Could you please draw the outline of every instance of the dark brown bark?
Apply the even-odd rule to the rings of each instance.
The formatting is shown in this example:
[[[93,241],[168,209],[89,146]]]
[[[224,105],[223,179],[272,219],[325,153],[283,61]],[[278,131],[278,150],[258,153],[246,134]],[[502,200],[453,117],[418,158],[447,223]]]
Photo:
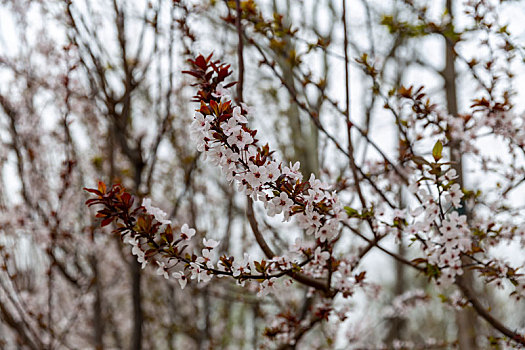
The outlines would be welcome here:
[[[102,314],[102,290],[100,282],[100,273],[98,267],[98,263],[96,255],[91,255],[91,265],[93,273],[93,287],[95,295],[95,299],[93,302],[93,322],[94,332],[93,336],[94,344],[96,350],[102,350],[104,347],[103,342],[104,326],[104,322]]]
[[[133,309],[133,329],[132,342],[131,349],[136,350],[142,350],[142,329],[143,319],[141,295],[141,266],[134,258],[130,265],[130,270],[132,278],[132,287]]]

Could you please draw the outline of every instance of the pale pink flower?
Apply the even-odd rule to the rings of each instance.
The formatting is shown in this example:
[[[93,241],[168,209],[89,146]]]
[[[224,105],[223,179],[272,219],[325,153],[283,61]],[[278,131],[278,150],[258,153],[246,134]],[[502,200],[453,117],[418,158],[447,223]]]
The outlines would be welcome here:
[[[181,289],[184,289],[187,283],[187,279],[183,271],[179,271],[181,272],[176,272],[172,273],[172,276],[177,279],[181,287]]]
[[[184,223],[181,229],[181,235],[182,239],[188,241],[194,236],[196,232],[195,229],[191,228],[189,228],[188,224]]]

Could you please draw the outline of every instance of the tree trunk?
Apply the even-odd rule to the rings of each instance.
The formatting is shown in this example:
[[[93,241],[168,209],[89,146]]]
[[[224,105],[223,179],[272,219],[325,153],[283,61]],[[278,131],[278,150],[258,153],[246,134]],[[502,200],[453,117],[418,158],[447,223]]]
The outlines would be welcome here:
[[[310,119],[305,122],[301,119],[301,114],[298,105],[291,102],[286,112],[287,121],[290,128],[290,137],[294,152],[294,158],[301,163],[301,171],[304,177],[308,178],[312,173],[317,174],[319,170],[318,151],[318,128]],[[296,80],[294,76],[293,67],[286,57],[277,55],[275,60],[282,72],[282,76],[287,85],[294,91],[296,91]],[[286,45],[283,51],[285,54],[295,49],[292,42],[286,39]],[[276,0],[273,4],[274,12],[279,13]],[[291,17],[289,11],[283,20],[286,21]],[[288,2],[286,8],[287,12],[291,9],[290,3]]]
[[[445,50],[446,58],[446,65],[443,73],[443,77],[445,81],[445,88],[448,111],[450,114],[457,117],[458,113],[457,101],[456,82],[455,51],[455,42],[451,40],[446,40]],[[476,324],[477,322],[476,315],[472,309],[468,308],[456,312],[456,319],[458,334],[459,350],[473,350],[477,349],[476,338]],[[450,144],[450,156],[452,164],[456,171],[458,176],[458,182],[462,189],[464,185],[463,164],[459,141]],[[463,276],[456,277],[463,280],[465,284],[472,285],[472,271],[465,270]],[[451,24],[454,17],[452,0],[447,0],[446,4],[446,8],[451,17]],[[468,214],[465,202],[462,208],[462,214]]]
[[[91,257],[91,264],[93,272],[93,286],[95,295],[95,299],[93,303],[93,317],[94,335],[93,333],[94,341],[94,345],[96,350],[100,350],[104,349],[103,342],[104,324],[102,314],[102,292],[100,282],[100,274],[98,268],[98,263],[97,258],[94,253]]]
[[[132,277],[132,287],[133,309],[133,330],[131,350],[142,350],[142,328],[143,318],[141,304],[141,265],[134,258],[130,264],[130,268]]]

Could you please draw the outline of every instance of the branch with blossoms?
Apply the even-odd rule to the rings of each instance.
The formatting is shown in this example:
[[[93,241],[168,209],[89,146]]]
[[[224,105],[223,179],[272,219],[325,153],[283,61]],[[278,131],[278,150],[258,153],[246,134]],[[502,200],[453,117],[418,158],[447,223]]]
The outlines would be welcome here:
[[[450,285],[455,281],[455,277],[462,275],[464,267],[476,270],[489,282],[495,281],[500,287],[502,278],[507,280],[516,288],[511,294],[517,301],[524,296],[525,280],[517,270],[495,259],[486,259],[482,261],[475,257],[477,253],[484,253],[483,242],[498,238],[500,229],[493,223],[486,228],[469,226],[464,206],[467,200],[472,200],[475,195],[472,191],[464,191],[456,181],[458,175],[450,162],[443,162],[443,148],[461,138],[475,139],[476,135],[466,134],[457,120],[440,112],[427,96],[422,87],[401,87],[398,92],[398,97],[405,103],[403,107],[413,111],[403,121],[390,103],[384,105],[395,114],[408,149],[405,157],[415,165],[413,175],[417,179],[410,182],[409,190],[420,203],[419,208],[411,213],[410,217],[416,217],[423,213],[424,220],[408,222],[404,222],[404,233],[410,238],[423,244],[422,248],[429,259],[416,259],[418,263],[430,263],[430,276],[441,277],[437,279],[438,284]],[[424,129],[430,129],[435,134],[447,134],[447,144],[437,141],[432,151],[433,161],[428,161],[423,156],[416,155],[412,146],[414,140],[421,139]],[[462,266],[460,259],[463,255],[472,262],[467,266]],[[514,227],[513,230],[520,231],[520,227]],[[416,134],[409,138],[409,133]]]
[[[210,57],[199,56],[194,60],[190,60],[193,69],[185,72],[197,78],[197,84],[200,88],[194,100],[201,103],[192,126],[192,133],[198,141],[198,149],[204,152],[213,164],[220,166],[227,179],[237,184],[238,190],[252,199],[263,203],[270,217],[283,213],[283,222],[294,218],[299,227],[304,229],[306,235],[313,235],[315,240],[315,251],[330,263],[322,263],[322,271],[317,276],[328,275],[328,281],[323,285],[304,278],[300,275],[291,276],[298,281],[322,290],[330,290],[331,274],[340,266],[350,265],[333,257],[332,250],[340,231],[340,223],[346,215],[335,193],[330,191],[327,184],[323,183],[312,174],[308,181],[304,181],[299,170],[299,163],[288,166],[274,159],[268,145],[260,146],[255,138],[256,132],[247,126],[248,107],[244,105],[233,107],[227,88],[232,84],[222,87],[223,80],[230,74],[228,65],[212,61]],[[259,232],[252,212],[248,217],[258,243],[269,258],[273,255]],[[305,253],[305,247],[295,246],[289,254]],[[329,295],[340,290],[335,286]],[[348,296],[349,290],[342,293]]]
[[[479,302],[458,282],[465,268],[477,269],[488,279],[508,278],[516,287],[514,294],[518,298],[523,295],[524,278],[512,268],[506,268],[492,260],[484,263],[474,256],[480,249],[471,236],[471,230],[464,215],[460,214],[464,194],[455,180],[457,176],[451,164],[442,161],[443,144],[438,140],[432,151],[433,162],[413,154],[409,158],[415,166],[410,189],[421,205],[413,210],[394,210],[391,220],[383,219],[380,208],[363,208],[361,212],[342,205],[337,196],[327,185],[313,175],[305,181],[299,170],[299,163],[286,165],[276,159],[268,144],[261,146],[256,138],[257,131],[249,128],[247,124],[250,108],[243,104],[235,107],[228,90],[233,84],[224,82],[230,75],[230,66],[201,55],[190,61],[191,70],[184,72],[196,78],[199,89],[193,100],[199,104],[190,132],[197,143],[197,148],[209,162],[219,167],[230,182],[235,184],[238,191],[249,197],[248,218],[257,242],[268,259],[254,260],[246,253],[242,259],[224,255],[217,259],[214,250],[220,242],[203,239],[201,251],[197,254],[188,251],[196,231],[187,225],[172,224],[163,211],[151,205],[151,200],[145,198],[142,205],[133,209],[133,197],[119,184],[109,189],[101,182],[98,189],[85,189],[97,197],[86,202],[88,206],[99,205],[105,207],[97,212],[102,227],[116,221],[117,227],[114,231],[132,246],[132,252],[143,266],[150,262],[157,264],[157,274],[176,278],[183,289],[189,279],[207,283],[213,276],[230,276],[243,286],[246,280],[259,281],[259,295],[265,295],[274,289],[279,278],[287,276],[319,291],[330,300],[340,292],[344,297],[351,296],[357,287],[365,286],[365,272],[354,273],[360,259],[375,246],[397,259],[423,272],[442,287],[457,283],[478,313],[503,333],[519,343],[524,343],[523,336],[509,330],[479,307]],[[258,227],[252,207],[252,201],[262,202],[268,216],[282,215],[284,223],[293,220],[311,240],[298,240],[282,256],[277,256],[268,245]],[[423,257],[409,261],[379,246],[378,241],[390,234],[404,235],[419,243]],[[347,227],[370,244],[359,256],[352,258],[337,258],[333,253],[334,246],[340,237],[343,226]],[[352,219],[368,223],[375,239],[369,239],[351,224]],[[470,258],[473,265],[463,265],[462,256]],[[418,91],[413,103],[418,103],[424,96]],[[432,108],[422,109],[421,114],[431,114]],[[410,98],[412,91],[408,90],[401,93]]]
[[[426,219],[413,225],[405,221],[406,213],[394,211],[403,214],[394,226],[403,222],[404,232],[410,239],[420,242],[425,253],[433,262],[427,272],[431,277],[435,277],[439,285],[442,281],[446,287],[454,282],[456,276],[461,276],[464,268],[476,269],[489,282],[495,281],[501,286],[501,279],[507,279],[516,289],[510,294],[517,300],[523,297],[523,285],[525,281],[515,268],[508,266],[494,259],[481,261],[474,255],[484,251],[480,245],[487,237],[499,241],[500,237],[510,238],[499,233],[492,222],[487,229],[469,226],[466,215],[465,202],[476,198],[479,194],[462,189],[456,181],[458,175],[454,169],[454,164],[442,161],[444,147],[450,147],[461,140],[462,152],[478,154],[479,150],[473,145],[473,141],[480,137],[479,130],[481,126],[489,126],[478,116],[476,123],[467,127],[467,123],[474,120],[474,114],[502,114],[510,108],[507,98],[503,104],[494,103],[489,109],[488,101],[474,99],[472,115],[465,115],[457,118],[442,111],[432,102],[425,92],[423,87],[402,86],[387,96],[378,92],[385,101],[384,107],[392,112],[401,135],[400,157],[406,167],[416,179],[408,182],[410,191],[420,204],[417,213],[407,217],[414,217],[424,212]],[[437,141],[432,152],[433,161],[429,161],[415,151],[417,142],[433,136],[438,134],[445,142]],[[509,148],[512,141],[521,151],[522,147],[515,141],[522,138],[515,125],[522,122],[515,122],[510,126],[504,127],[505,133],[514,136],[509,138]],[[374,66],[365,57],[357,61],[363,69],[377,84]],[[473,262],[464,267],[459,259],[463,255]],[[520,233],[522,229],[514,225],[510,230]],[[416,263],[428,263],[429,259],[416,259]],[[394,105],[392,99],[401,101],[397,109]],[[427,241],[431,236],[437,237],[437,241]],[[494,135],[500,135],[501,131],[493,129]],[[505,118],[516,119],[509,113]],[[514,187],[510,186],[503,192],[504,194]],[[427,232],[425,240],[420,231]],[[458,250],[449,250],[452,245]]]
[[[395,115],[409,149],[407,156],[416,166],[413,175],[419,178],[411,182],[409,189],[421,205],[409,213],[399,212],[394,215],[392,226],[403,227],[403,233],[414,242],[419,242],[426,257],[412,260],[411,267],[422,265],[426,275],[435,279],[438,285],[446,287],[454,283],[463,293],[477,313],[502,333],[519,344],[524,344],[525,340],[523,335],[508,328],[487,312],[470,287],[463,282],[461,277],[465,269],[477,270],[487,283],[495,282],[497,288],[503,288],[503,281],[507,280],[514,289],[510,295],[516,300],[523,299],[525,287],[525,278],[518,270],[495,258],[477,258],[476,254],[485,252],[482,244],[490,245],[492,240],[500,241],[504,236],[500,234],[505,224],[498,228],[495,220],[488,220],[487,228],[472,226],[468,223],[464,207],[464,193],[471,198],[475,195],[470,191],[465,191],[454,181],[458,177],[451,163],[441,162],[443,146],[440,140],[436,143],[432,152],[433,161],[429,161],[422,157],[414,154],[413,142],[408,136],[408,131],[435,129],[432,133],[439,134],[445,133],[449,144],[460,138],[463,133],[461,124],[449,116],[444,116],[430,102],[421,88],[415,90],[402,87],[398,92],[401,98],[410,101],[409,105],[413,115],[405,120],[400,120],[399,115],[389,103],[384,104]],[[513,224],[509,229],[519,233],[523,229]],[[470,263],[461,260],[462,256],[466,258]],[[467,139],[476,139],[473,135]],[[423,220],[414,219],[418,217]]]
[[[106,225],[115,220],[119,221],[119,228],[115,229],[133,246],[132,252],[144,266],[151,259],[158,265],[158,272],[168,279],[169,271],[182,262],[184,269],[171,274],[183,285],[188,278],[206,282],[214,275],[235,277],[241,284],[247,279],[261,281],[261,291],[272,286],[276,278],[287,276],[316,289],[331,297],[340,292],[345,296],[353,294],[355,285],[364,285],[365,273],[353,274],[355,264],[345,259],[336,259],[331,252],[341,230],[340,223],[346,215],[335,193],[328,190],[328,185],[311,175],[308,181],[304,181],[299,170],[299,163],[286,165],[274,159],[268,145],[259,146],[255,131],[247,127],[248,106],[233,106],[227,90],[232,84],[223,85],[224,81],[231,73],[228,65],[212,61],[210,57],[200,56],[191,61],[192,70],[187,72],[198,79],[199,90],[194,100],[201,103],[191,126],[192,134],[197,141],[197,147],[211,163],[220,166],[228,179],[236,184],[238,190],[252,199],[263,203],[269,216],[283,214],[283,221],[294,219],[307,235],[313,236],[314,242],[297,241],[286,254],[279,256],[265,250],[268,260],[254,261],[246,255],[242,261],[233,257],[222,256],[215,267],[212,246],[206,246],[199,255],[186,253],[187,244],[195,232],[186,225],[179,227],[171,225],[162,211],[151,206],[149,200],[145,198],[143,205],[132,210],[133,199],[119,184],[108,190],[102,183],[98,189],[86,189],[98,197],[87,202],[89,206],[102,204],[105,208],[99,211],[97,216],[102,218],[102,225]]]
[[[102,205],[104,208],[97,211],[96,217],[101,219],[101,226],[106,226],[114,222],[117,227],[113,232],[120,235],[122,239],[132,247],[131,251],[144,269],[150,261],[157,265],[157,274],[169,278],[168,271],[180,264],[184,264],[184,269],[189,271],[189,277],[184,270],[171,273],[179,282],[182,288],[186,286],[188,279],[195,279],[199,282],[208,282],[214,275],[234,277],[242,286],[246,280],[262,280],[264,286],[272,286],[274,280],[287,274],[294,275],[294,271],[309,263],[313,259],[308,257],[305,261],[286,269],[277,269],[278,261],[249,261],[246,256],[242,262],[237,261],[232,257],[220,257],[217,269],[214,265],[214,250],[220,242],[210,239],[203,238],[202,244],[203,248],[200,255],[186,253],[187,249],[195,235],[196,231],[185,224],[179,227],[173,226],[170,220],[166,220],[166,213],[151,205],[151,199],[144,199],[142,205],[133,208],[134,198],[124,187],[117,184],[108,189],[103,182],[99,182],[98,189],[84,189],[97,197],[86,201],[87,206]]]

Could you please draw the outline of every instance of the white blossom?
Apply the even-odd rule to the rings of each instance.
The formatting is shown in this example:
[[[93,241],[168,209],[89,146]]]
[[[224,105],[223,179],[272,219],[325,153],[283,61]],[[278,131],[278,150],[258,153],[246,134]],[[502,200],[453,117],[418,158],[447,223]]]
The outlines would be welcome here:
[[[187,279],[183,271],[179,271],[181,272],[176,272],[172,273],[172,276],[177,279],[180,285],[181,289],[184,289],[187,283]]]
[[[146,210],[148,213],[154,216],[156,220],[162,224],[169,225],[172,223],[171,220],[167,220],[167,213],[158,208],[154,207],[151,203],[151,199],[147,198],[144,198],[142,204],[142,205]]]
[[[195,234],[196,233],[195,229],[191,228],[189,228],[188,224],[185,223],[181,228],[181,235],[182,239],[187,241],[191,239]]]

